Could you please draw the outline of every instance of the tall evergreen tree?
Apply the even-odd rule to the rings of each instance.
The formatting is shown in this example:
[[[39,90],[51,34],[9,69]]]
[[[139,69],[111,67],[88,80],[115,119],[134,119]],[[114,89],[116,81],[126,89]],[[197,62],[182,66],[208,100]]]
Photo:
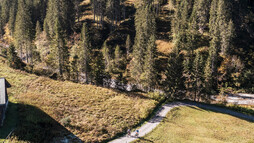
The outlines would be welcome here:
[[[91,65],[90,67],[91,55],[91,43],[89,31],[87,24],[88,23],[84,23],[82,28],[81,39],[81,46],[82,50],[80,51],[82,51],[80,57],[81,57],[80,60],[81,70],[85,75],[85,82],[88,83],[88,79],[90,78]]]
[[[106,41],[105,41],[102,48],[102,51],[105,63],[104,66],[105,64],[105,71],[109,73],[113,72],[112,71],[112,68],[111,57],[108,46],[107,45]]]
[[[18,3],[18,12],[16,17],[15,28],[14,36],[15,38],[16,46],[18,46],[20,50],[20,57],[23,58],[23,47],[25,47],[26,52],[26,56],[27,62],[28,64],[28,60],[29,54],[28,56],[29,50],[30,45],[31,47],[32,36],[33,38],[32,31],[33,30],[32,27],[31,14],[24,0],[19,0]]]
[[[78,82],[79,81],[79,77],[78,62],[79,58],[76,54],[73,58],[73,61],[71,63],[72,77],[72,78],[74,82]]]
[[[150,39],[149,37],[148,45],[145,57],[144,70],[144,71],[141,78],[144,86],[146,88],[149,90],[155,85],[156,81],[157,74],[155,65],[156,51],[156,47],[155,42],[156,40],[154,35],[151,35]]]
[[[192,56],[190,53],[188,56],[186,56],[183,62],[183,73],[185,88],[186,92],[186,96],[190,96],[191,95],[192,87],[193,87],[192,84],[193,78],[192,63],[193,60],[192,59],[191,60]]]
[[[62,30],[61,24],[59,19],[57,18],[54,29],[55,33],[55,35],[53,39],[53,44],[55,49],[53,50],[57,51],[57,57],[58,55],[57,60],[58,66],[60,78],[63,78],[63,74],[64,70],[65,62],[64,62],[66,58],[67,58],[69,57],[65,57],[65,51],[66,53],[65,46],[65,40],[63,36],[64,36]]]
[[[13,1],[11,8],[10,7],[9,18],[8,25],[11,32],[11,36],[13,36],[14,32],[15,24],[17,9],[17,6],[16,1]]]
[[[16,47],[12,44],[11,44],[8,49],[7,56],[8,60],[8,64],[11,68],[18,69],[22,68],[22,62],[19,57],[18,58],[15,48]]]
[[[115,49],[114,56],[115,56],[114,59],[114,63],[115,67],[117,70],[118,72],[119,70],[120,63],[121,53],[120,48],[118,44]]]
[[[36,31],[35,38],[38,39],[39,38],[42,31],[41,28],[40,22],[38,21],[37,20],[36,27]]]
[[[195,57],[193,64],[193,70],[194,78],[193,82],[194,92],[194,101],[199,100],[198,95],[199,97],[203,90],[203,61],[202,54],[201,56],[199,51],[198,51]]]
[[[131,46],[132,46],[131,42],[130,35],[128,35],[126,41],[126,50],[127,56],[128,58],[131,51]]]
[[[133,58],[131,62],[131,77],[137,81],[138,82],[142,81],[141,80],[140,78],[142,73],[144,72],[144,64],[145,56],[147,48],[148,44],[147,46],[148,41],[147,41],[151,35],[155,35],[156,26],[155,19],[155,14],[151,6],[151,4],[141,4],[141,5],[137,10],[135,16],[135,21],[136,33],[135,42],[133,48]]]
[[[183,88],[184,87],[183,82],[183,75],[182,77],[183,69],[183,57],[180,53],[179,47],[176,45],[173,50],[172,53],[170,53],[168,61],[168,64],[165,75],[167,77],[164,83],[165,89],[170,95],[176,97],[180,95],[180,92]]]
[[[68,32],[65,34],[70,34],[72,30],[74,22],[75,22],[75,16],[74,5],[72,0],[48,0],[47,11],[45,20],[44,25],[44,31],[47,30],[50,38],[54,37],[54,27],[57,19],[61,20],[62,21],[61,23],[64,31],[62,32]]]
[[[209,26],[209,30],[210,36],[214,36],[215,32],[216,28],[217,29],[216,25],[217,27],[217,12],[218,0],[212,0],[210,11]]]

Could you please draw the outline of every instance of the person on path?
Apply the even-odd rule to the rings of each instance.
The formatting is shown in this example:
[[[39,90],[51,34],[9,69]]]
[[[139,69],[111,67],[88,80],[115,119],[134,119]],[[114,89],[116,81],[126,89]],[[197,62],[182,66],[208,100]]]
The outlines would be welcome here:
[[[138,137],[139,135],[139,130],[136,130],[136,132],[135,136]]]
[[[129,128],[127,131],[127,134],[130,138],[131,134],[131,130]]]

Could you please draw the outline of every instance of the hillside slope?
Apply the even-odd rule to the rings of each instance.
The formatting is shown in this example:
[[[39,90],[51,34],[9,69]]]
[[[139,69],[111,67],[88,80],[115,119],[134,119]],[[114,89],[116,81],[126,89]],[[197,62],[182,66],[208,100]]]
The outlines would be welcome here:
[[[146,118],[155,107],[158,102],[141,93],[123,93],[121,92],[90,85],[83,85],[65,81],[64,82],[52,80],[44,77],[40,77],[20,71],[14,70],[10,68],[5,64],[6,60],[0,57],[0,77],[5,77],[14,86],[9,90],[10,100],[10,106],[17,105],[19,116],[19,123],[14,134],[15,139],[30,142],[51,142],[55,141],[57,142],[63,139],[79,139],[86,142],[100,142],[111,138],[124,131],[129,127],[138,124],[142,119]]]

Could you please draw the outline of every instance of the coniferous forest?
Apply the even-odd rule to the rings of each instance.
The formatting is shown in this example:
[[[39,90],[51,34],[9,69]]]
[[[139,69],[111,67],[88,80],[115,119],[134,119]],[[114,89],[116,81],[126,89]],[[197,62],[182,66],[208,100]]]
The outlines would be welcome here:
[[[195,101],[204,100],[209,100],[210,96],[220,92],[242,91],[254,93],[254,1],[250,0],[150,0],[129,1],[125,0],[93,0],[89,1],[77,0],[0,0],[0,41],[1,55],[7,58],[10,67],[59,80],[69,80],[77,83],[103,85],[106,80],[114,79],[119,83],[136,85],[145,91],[162,90],[167,94],[180,98],[186,97]]]

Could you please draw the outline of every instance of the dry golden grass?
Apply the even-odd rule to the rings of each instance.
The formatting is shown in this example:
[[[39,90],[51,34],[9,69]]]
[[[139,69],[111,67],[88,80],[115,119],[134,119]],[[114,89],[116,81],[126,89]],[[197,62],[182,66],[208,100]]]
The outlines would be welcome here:
[[[179,108],[176,108],[171,111],[164,120],[162,124],[161,124],[152,132],[143,138],[135,142],[149,143],[147,142],[166,143],[184,142],[195,143],[221,143],[225,142],[230,143],[253,143],[254,139],[254,132],[252,131],[254,127],[254,123],[247,121],[225,114],[204,110],[200,108],[193,107],[183,107]]]
[[[171,53],[172,50],[174,46],[175,45],[171,42],[166,41],[162,40],[157,40],[156,43],[158,51],[162,53],[167,54]]]
[[[118,133],[124,132],[127,128],[135,125],[148,116],[155,107],[158,102],[149,98],[146,94],[136,93],[124,93],[104,88],[91,85],[83,85],[65,81],[66,82],[57,81],[44,77],[40,77],[16,70],[11,69],[5,64],[3,64],[4,59],[0,57],[0,77],[6,77],[7,79],[13,86],[10,91],[11,95],[16,98],[19,103],[26,105],[30,105],[38,108],[55,120],[63,125],[60,121],[67,117],[70,118],[70,123],[66,127],[69,131],[85,142],[99,142],[113,137]],[[42,119],[36,119],[29,117],[33,119],[26,119],[26,123],[32,120],[44,120]],[[22,116],[25,116],[31,113],[28,111],[24,111]]]

